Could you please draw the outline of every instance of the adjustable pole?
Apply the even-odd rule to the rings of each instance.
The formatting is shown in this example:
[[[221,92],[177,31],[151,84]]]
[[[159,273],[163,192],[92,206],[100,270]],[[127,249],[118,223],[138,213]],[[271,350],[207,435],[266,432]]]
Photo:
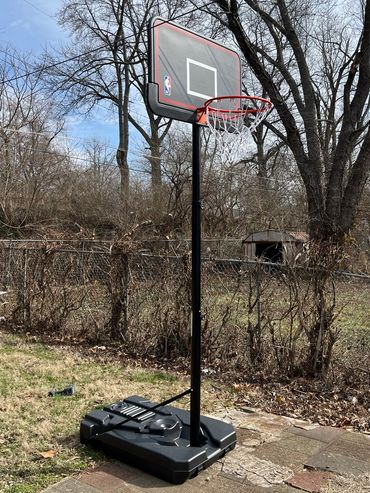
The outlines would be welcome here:
[[[200,187],[200,126],[195,123],[192,126],[193,130],[192,139],[192,345],[191,374],[190,435],[190,446],[195,447],[200,446],[200,403],[201,381],[201,210]]]

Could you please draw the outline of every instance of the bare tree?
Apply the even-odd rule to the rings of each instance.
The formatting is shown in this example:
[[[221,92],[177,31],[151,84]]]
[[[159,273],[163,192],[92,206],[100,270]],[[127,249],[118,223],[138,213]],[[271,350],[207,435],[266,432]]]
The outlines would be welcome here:
[[[73,41],[58,52],[52,54],[45,54],[44,65],[48,67],[44,72],[47,86],[60,95],[59,102],[65,111],[78,110],[88,111],[104,101],[116,110],[118,121],[118,143],[116,159],[121,175],[121,198],[124,212],[127,213],[127,208],[129,189],[129,170],[128,161],[129,139],[129,123],[128,114],[129,110],[131,81],[129,69],[132,64],[138,63],[140,36],[146,28],[149,10],[145,11],[134,33],[129,22],[130,14],[138,2],[128,2],[124,0],[67,0],[59,13],[60,24],[71,32]]]
[[[161,192],[162,186],[162,161],[163,143],[171,126],[172,120],[154,115],[149,107],[147,94],[148,74],[148,48],[147,33],[139,30],[142,18],[148,18],[148,11],[150,16],[160,16],[165,19],[169,19],[181,17],[182,24],[191,27],[199,18],[199,14],[192,12],[188,15],[186,8],[188,3],[186,0],[166,1],[160,1],[144,0],[139,7],[130,11],[128,20],[131,24],[131,29],[140,40],[140,45],[142,52],[139,63],[130,66],[130,71],[133,85],[137,91],[140,99],[143,103],[149,120],[148,124],[144,125],[137,116],[134,111],[129,113],[129,120],[142,136],[149,147],[149,153],[147,158],[150,164],[151,178],[151,185],[153,197],[153,209],[157,216],[157,221],[163,209],[162,205],[163,199]]]
[[[171,221],[172,231],[179,233],[187,233],[190,228],[191,194],[191,163],[189,157],[191,154],[191,143],[188,136],[180,132],[170,131],[163,150],[163,169],[165,190],[167,190],[167,205],[168,217]]]
[[[66,212],[70,220],[91,231],[91,234],[109,234],[119,222],[120,210],[119,202],[120,188],[120,180],[119,171],[115,163],[115,153],[104,142],[95,139],[87,142],[83,149],[84,154],[83,161],[76,160],[66,193],[69,199],[69,206]]]
[[[370,81],[370,1],[350,3],[352,11],[344,12],[332,2],[311,2],[304,0],[288,3],[283,0],[268,2],[253,0],[216,0],[223,14],[212,9],[212,15],[232,32],[240,49],[266,94],[271,98],[282,125],[274,127],[274,131],[292,151],[305,187],[311,238],[321,242],[334,241],[341,244],[352,227],[370,167],[369,97]],[[355,24],[356,15],[361,17]]]
[[[324,341],[330,339],[335,318],[335,306],[330,299],[330,275],[342,263],[345,240],[353,227],[370,168],[370,134],[369,115],[370,69],[370,1],[343,2],[339,5],[331,0],[316,2],[301,0],[290,2],[279,0],[272,2],[260,0],[216,0],[217,7],[209,7],[209,13],[231,32],[246,62],[261,85],[263,93],[267,94],[273,103],[280,122],[266,122],[267,126],[289,147],[297,165],[305,190],[308,218],[308,227],[311,239],[310,262],[315,267],[312,274],[315,300],[315,309],[307,331],[309,343],[306,368],[308,374],[317,375],[327,368],[334,340],[326,347]]]
[[[29,75],[30,67],[26,57],[9,48],[4,51],[4,64],[0,68],[0,185],[1,189],[0,200],[0,220],[4,229],[16,231],[23,228],[34,227],[49,218],[51,213],[50,198],[63,180],[63,172],[68,166],[66,155],[58,150],[56,139],[63,127],[63,121],[53,118],[54,109],[52,104],[41,96],[38,76]]]

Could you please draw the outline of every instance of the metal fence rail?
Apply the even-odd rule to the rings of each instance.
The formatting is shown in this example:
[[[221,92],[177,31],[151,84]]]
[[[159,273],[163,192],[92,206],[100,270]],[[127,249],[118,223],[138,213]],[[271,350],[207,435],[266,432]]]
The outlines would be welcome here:
[[[67,262],[69,270],[70,281],[80,283],[97,280],[105,280],[109,276],[112,242],[85,239],[81,240],[0,240],[0,285],[4,288],[11,285],[23,260],[23,270],[27,269],[28,259],[43,252],[53,258],[53,266],[55,274],[65,271]],[[241,249],[241,239],[207,239],[202,241],[203,245],[202,258],[205,265],[212,266],[212,269],[220,273],[231,274],[249,270],[259,266],[265,271],[275,275],[279,272],[285,272],[289,267],[283,264],[268,262],[246,260]],[[141,279],[149,279],[157,274],[164,262],[176,264],[190,255],[191,245],[191,240],[156,240],[136,242],[135,249],[139,252],[130,254],[132,271],[137,271]],[[365,282],[370,281],[370,275],[364,272],[335,271],[338,277],[357,279]],[[307,268],[298,264],[295,269],[307,270]]]

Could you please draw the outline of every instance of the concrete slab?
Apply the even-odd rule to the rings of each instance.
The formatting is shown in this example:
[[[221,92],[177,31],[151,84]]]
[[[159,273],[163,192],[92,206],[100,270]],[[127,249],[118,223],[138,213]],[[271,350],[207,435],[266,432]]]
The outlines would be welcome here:
[[[243,428],[238,428],[236,429],[237,439],[237,443],[241,446],[249,447],[250,448],[254,448],[262,444],[264,440],[263,437],[261,433],[256,431]]]
[[[282,486],[265,489],[260,493],[302,493],[302,491],[288,485],[280,485]]]
[[[289,419],[280,416],[264,414],[249,414],[239,425],[240,428],[244,428],[262,433],[273,435],[280,433],[291,425]]]
[[[219,476],[222,466],[222,462],[218,461],[200,474],[181,485],[174,485],[133,467],[131,468],[135,470],[136,474],[125,482],[130,487],[130,491],[141,492],[148,489],[152,492],[160,492],[165,491],[169,493],[191,493],[195,491],[202,491],[203,488],[210,483],[214,485],[219,482]],[[123,488],[115,489],[114,493],[124,493],[127,491]]]
[[[243,483],[224,476],[218,476],[216,482],[209,481],[209,482],[201,485],[201,488],[189,490],[189,493],[197,493],[195,492],[204,493],[266,493],[266,489],[261,489],[253,485]]]
[[[138,493],[148,490],[152,493],[204,493],[255,493],[254,491],[249,489],[246,485],[221,476],[217,477],[216,481],[211,479],[204,472],[200,475],[187,481],[181,485],[174,485],[169,483],[156,481],[154,477],[152,482],[148,477],[143,483],[137,484],[129,483],[125,488],[119,488],[113,493],[126,493],[127,491],[131,493]]]
[[[319,425],[309,423],[300,419],[284,416],[280,416],[267,413],[251,408],[245,408],[245,410],[225,409],[219,411],[213,414],[212,416],[234,425],[237,430],[248,430],[255,433],[262,442],[271,442],[279,440],[284,432],[289,428],[293,426],[307,430],[317,427]],[[254,446],[254,444],[245,444],[248,445]]]
[[[279,447],[274,444],[268,445],[258,448],[254,454],[257,457],[261,459],[270,461],[277,464],[288,468],[294,472],[303,469],[303,464],[307,457],[306,455],[297,453],[293,451],[286,451]]]
[[[294,451],[304,455],[309,456],[313,454],[318,452],[319,450],[323,448],[323,443],[317,440],[309,438],[298,436],[293,435],[289,437],[284,437],[276,443],[282,448]]]
[[[133,487],[141,491],[150,488],[151,491],[163,491],[163,489],[170,491],[177,491],[178,485],[173,485],[165,481],[150,474],[140,471],[140,474],[131,479],[126,482],[128,485]]]
[[[302,491],[290,486],[285,484],[276,486],[262,487],[256,486],[249,484],[244,484],[245,490],[241,490],[246,493],[302,493]],[[229,493],[234,493],[234,490],[230,490]],[[218,493],[217,488],[214,491],[214,493]],[[198,493],[203,493],[202,491]]]
[[[359,477],[353,478],[353,476],[349,477],[340,476],[338,475],[333,477],[330,481],[327,487],[324,489],[325,493],[370,493],[370,474]]]
[[[189,491],[189,493],[303,493],[298,490],[287,485],[272,486],[266,487],[257,486],[252,484],[248,482],[240,483],[233,483],[229,480],[225,478],[219,477],[217,483],[209,483],[201,488],[203,489],[194,489]]]
[[[301,490],[311,493],[319,493],[333,475],[330,473],[311,470],[313,471],[303,471],[296,474],[288,480],[288,484]]]
[[[309,424],[297,419],[284,416],[280,416],[267,413],[260,411],[256,411],[251,409],[246,412],[233,409],[226,409],[213,414],[212,416],[233,424],[236,428],[243,428],[253,430],[262,433],[273,434],[278,433],[290,426],[295,425],[299,426],[300,425],[304,426],[304,422],[308,427],[312,427]]]
[[[359,476],[370,472],[370,463],[365,461],[354,459],[349,457],[331,453],[326,451],[322,451],[307,460],[304,464],[306,468],[331,472],[341,475],[348,476]]]

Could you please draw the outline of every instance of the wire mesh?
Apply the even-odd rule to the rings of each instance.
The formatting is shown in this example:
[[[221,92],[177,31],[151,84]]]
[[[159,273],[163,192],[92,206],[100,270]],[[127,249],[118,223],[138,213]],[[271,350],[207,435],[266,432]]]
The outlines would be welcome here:
[[[128,253],[113,250],[104,245],[95,245],[91,248],[52,243],[46,244],[20,242],[0,245],[0,291],[6,291],[6,304],[0,306],[0,320],[23,327],[32,328],[60,337],[81,338],[94,342],[107,341],[114,343],[118,337],[134,352],[165,357],[187,356],[190,352],[191,283],[191,257],[185,243],[180,243],[178,250],[172,245],[165,255],[159,247],[154,254],[147,250]],[[227,362],[228,367],[239,367],[246,359],[256,367],[274,362],[282,371],[286,371],[300,359],[308,347],[307,331],[317,323],[318,307],[312,289],[314,280],[311,272],[303,266],[292,268],[287,265],[246,261],[242,259],[221,258],[216,255],[202,257],[203,357],[217,366]],[[370,329],[368,311],[370,304],[370,276],[344,272],[332,274],[328,286],[328,307],[335,306],[332,329],[343,364],[353,358],[351,364],[365,369],[369,368]],[[112,321],[117,301],[119,306],[128,308],[119,312],[119,318],[113,332]],[[228,249],[217,240],[210,245]]]

